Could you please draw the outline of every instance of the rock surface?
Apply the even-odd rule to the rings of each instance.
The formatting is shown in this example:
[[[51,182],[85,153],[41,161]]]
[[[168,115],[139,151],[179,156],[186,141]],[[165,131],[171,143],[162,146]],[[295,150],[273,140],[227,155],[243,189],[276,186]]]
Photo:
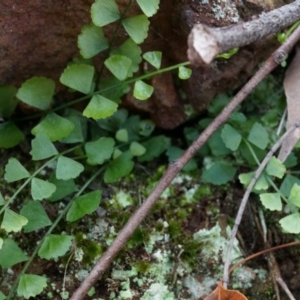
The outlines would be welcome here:
[[[0,8],[0,84],[7,84],[19,86],[27,79],[33,76],[45,76],[53,79],[57,82],[62,71],[73,58],[79,55],[77,44],[77,37],[83,25],[90,23],[90,7],[94,0],[1,0]],[[240,49],[239,53],[229,60],[216,60],[211,66],[194,69],[191,79],[187,82],[176,82],[176,87],[171,74],[161,75],[152,79],[152,83],[157,89],[152,98],[144,103],[139,103],[129,95],[125,101],[129,106],[149,113],[160,127],[172,129],[185,121],[184,104],[190,104],[198,111],[202,111],[217,93],[224,92],[237,87],[249,77],[256,65],[270,54],[276,46],[275,38],[265,41]],[[213,26],[221,26],[249,19],[253,13],[257,13],[267,8],[251,2],[251,8],[241,7],[238,1],[220,3],[216,0],[199,1],[193,0],[162,0],[159,11],[151,20],[149,35],[142,47],[144,51],[155,50],[162,50],[165,66],[170,65],[187,60],[187,37],[193,24],[199,22]],[[134,0],[132,5],[127,14],[132,16],[141,13]],[[122,30],[117,34],[116,45],[121,43],[126,37],[126,33]],[[121,12],[129,0],[117,0]],[[107,36],[114,30],[114,24],[104,29]],[[180,89],[186,94],[185,100],[177,93]],[[101,64],[99,56],[95,61],[96,67]]]

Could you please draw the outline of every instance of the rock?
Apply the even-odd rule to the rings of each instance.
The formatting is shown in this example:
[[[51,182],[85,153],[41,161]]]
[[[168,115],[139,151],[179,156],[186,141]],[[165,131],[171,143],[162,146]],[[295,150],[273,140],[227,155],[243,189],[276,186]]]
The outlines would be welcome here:
[[[32,0],[28,1],[16,0],[2,0],[0,6],[0,84],[12,84],[18,86],[27,79],[33,76],[44,76],[56,79],[58,78],[68,62],[76,55],[78,55],[77,42],[77,37],[80,32],[82,26],[90,22],[90,6],[94,0]]]
[[[93,0],[32,0],[28,1],[16,0],[1,0],[0,5],[0,83],[19,86],[27,79],[33,76],[45,76],[53,79],[58,83],[59,76],[68,63],[79,54],[77,46],[77,37],[83,25],[90,23],[90,7]],[[236,88],[247,80],[252,73],[255,66],[272,52],[277,44],[275,39],[271,38],[263,42],[259,42],[242,49],[229,60],[218,59],[209,67],[194,68],[192,78],[187,82],[181,81],[175,86],[171,76],[178,76],[170,73],[161,75],[152,79],[152,84],[157,88],[153,96],[146,104],[142,104],[129,95],[124,103],[129,107],[148,112],[156,122],[159,127],[171,129],[185,121],[184,104],[191,104],[195,110],[199,111],[203,110],[217,93],[224,92]],[[213,26],[221,26],[249,19],[253,13],[259,11],[254,4],[255,10],[242,6],[239,1],[224,2],[220,3],[216,0],[199,1],[193,0],[161,0],[159,12],[152,18],[148,38],[142,46],[143,51],[158,50],[163,51],[164,65],[168,66],[187,60],[187,37],[193,24],[199,22]],[[134,1],[128,12],[128,16],[133,16],[142,12]],[[124,30],[119,30],[116,40],[116,46],[128,38]],[[104,27],[105,34],[109,37],[115,28],[115,23]],[[126,7],[128,0],[117,0],[121,12]],[[94,60],[96,68],[100,69],[103,59],[101,55]],[[182,99],[178,92],[180,88],[186,95],[186,99]],[[62,86],[58,84],[56,90],[61,90]]]

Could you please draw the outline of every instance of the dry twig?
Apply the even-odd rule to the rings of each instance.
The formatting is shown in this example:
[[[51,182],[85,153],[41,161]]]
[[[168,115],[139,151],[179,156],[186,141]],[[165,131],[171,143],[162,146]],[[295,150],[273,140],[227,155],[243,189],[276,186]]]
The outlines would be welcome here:
[[[300,35],[300,28],[298,28],[289,38],[268,60],[264,65],[249,81],[214,120],[200,135],[179,159],[170,165],[157,185],[145,201],[130,218],[111,245],[99,260],[90,273],[71,297],[70,300],[81,300],[95,283],[104,273],[110,264],[126,243],[136,229],[147,215],[162,193],[171,183],[176,176],[186,164],[205,143],[209,138],[221,125],[225,123],[232,113],[237,107],[249,94],[285,57],[288,52],[290,52]]]
[[[190,34],[188,42],[189,44],[188,57],[193,65],[210,64],[215,57],[219,54],[226,52],[231,49],[247,45],[262,38],[267,36],[291,25],[295,22],[300,19],[300,1],[297,0],[292,3],[273,10],[267,13],[260,14],[258,18],[251,21],[218,28],[214,28],[201,24],[195,24]]]
[[[300,118],[296,123],[291,126],[281,138],[276,142],[268,153],[265,157],[256,171],[246,191],[240,205],[237,215],[235,219],[235,223],[231,233],[230,239],[227,250],[224,266],[224,270],[223,277],[224,286],[226,289],[229,277],[229,268],[231,261],[231,255],[233,244],[235,238],[247,203],[251,192],[257,180],[260,176],[266,166],[268,162],[284,141],[295,129],[300,127]]]

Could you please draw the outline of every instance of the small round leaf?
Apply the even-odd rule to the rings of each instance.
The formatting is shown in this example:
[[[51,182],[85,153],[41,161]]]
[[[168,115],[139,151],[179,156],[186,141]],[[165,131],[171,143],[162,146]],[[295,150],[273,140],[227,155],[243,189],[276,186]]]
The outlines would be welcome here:
[[[48,109],[50,105],[55,89],[55,84],[53,80],[43,77],[33,77],[24,82],[18,91],[16,95],[18,99],[27,104],[34,107],[44,110]]]
[[[74,160],[64,156],[60,156],[57,161],[56,173],[56,177],[57,179],[66,180],[72,179],[78,177],[80,173],[84,170],[84,166],[80,163]]]
[[[151,97],[152,93],[153,93],[154,89],[152,86],[147,84],[140,80],[139,80],[135,82],[133,94],[135,98],[141,100],[145,100]]]

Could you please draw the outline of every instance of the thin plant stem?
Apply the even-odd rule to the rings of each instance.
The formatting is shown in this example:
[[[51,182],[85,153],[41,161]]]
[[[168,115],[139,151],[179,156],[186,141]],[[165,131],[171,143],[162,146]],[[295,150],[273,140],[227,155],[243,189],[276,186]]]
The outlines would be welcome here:
[[[103,172],[104,168],[105,167],[102,167],[89,178],[81,188],[74,196],[71,201],[67,204],[63,210],[56,219],[52,225],[48,230],[33,252],[29,260],[27,261],[11,289],[9,295],[7,296],[7,300],[10,300],[12,296],[13,296],[18,283],[19,283],[20,278],[26,271],[32,262],[39,250],[46,237],[50,234],[51,234],[59,222],[69,210],[72,204],[74,199],[82,194],[86,188],[90,185],[93,180]]]
[[[300,126],[300,120],[290,127],[286,132],[273,146],[259,166],[254,175],[246,191],[242,200],[236,217],[234,226],[232,230],[229,242],[225,259],[223,277],[224,287],[227,288],[227,284],[229,279],[229,268],[231,261],[231,256],[234,240],[236,236],[238,228],[240,224],[243,214],[251,192],[257,180],[262,173],[268,162],[284,141],[294,130]]]
[[[2,208],[0,211],[0,214],[12,203],[17,196],[29,182],[45,168],[51,162],[55,160],[60,156],[70,152],[80,147],[81,147],[81,145],[77,145],[77,146],[71,148],[54,156],[54,157],[49,160],[38,169],[31,175],[27,179],[18,189],[13,195],[6,203]]]
[[[186,66],[190,64],[190,63],[191,62],[187,61],[161,69],[141,75],[127,80],[96,91],[92,93],[79,98],[51,109],[52,112],[58,111],[88,99],[95,95],[102,93],[109,90],[117,88],[123,85],[127,85],[135,82],[139,80],[149,79],[150,78],[156,75],[166,72],[172,71],[182,66]],[[44,115],[46,113],[43,113],[39,114],[35,114],[37,115],[21,118],[19,118],[18,121],[24,121],[36,118]]]
[[[124,10],[120,16],[120,19],[119,19],[116,27],[112,35],[112,37],[109,43],[109,46],[107,50],[106,51],[106,58],[108,57],[114,43],[117,33],[119,30],[123,20],[128,10],[132,3],[132,0],[130,0],[126,6]],[[104,63],[102,63],[101,68],[99,72],[99,80],[101,76],[104,68]]]
[[[259,252],[252,255],[251,255],[235,264],[230,268],[229,273],[232,273],[234,269],[235,269],[242,264],[257,257],[275,250],[282,249],[288,247],[294,246],[298,246],[300,245],[300,241],[295,241],[297,242],[292,242],[285,244],[276,246],[271,248],[265,249]]]

